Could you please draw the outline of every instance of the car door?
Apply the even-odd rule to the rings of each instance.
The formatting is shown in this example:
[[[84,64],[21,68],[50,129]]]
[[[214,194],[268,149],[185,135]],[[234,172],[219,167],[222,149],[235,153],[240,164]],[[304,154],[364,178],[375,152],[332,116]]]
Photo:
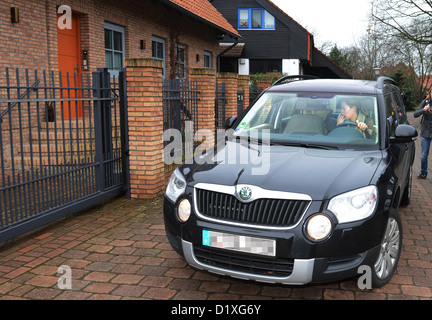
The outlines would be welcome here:
[[[398,124],[409,124],[407,117],[404,103],[399,91],[392,92],[393,105],[396,110],[396,115],[398,120]],[[415,146],[413,142],[405,143],[400,147],[404,149],[405,153],[403,168],[403,171],[407,176],[414,159],[415,151]]]

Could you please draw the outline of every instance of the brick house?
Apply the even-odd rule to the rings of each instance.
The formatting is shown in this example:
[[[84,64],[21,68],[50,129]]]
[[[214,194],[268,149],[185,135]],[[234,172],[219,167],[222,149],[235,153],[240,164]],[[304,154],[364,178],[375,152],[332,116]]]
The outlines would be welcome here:
[[[38,1],[16,0],[12,4],[0,2],[1,40],[0,53],[3,58],[0,62],[0,85],[3,85],[0,96],[4,101],[10,93],[6,93],[5,83],[14,77],[15,68],[19,68],[21,83],[25,83],[24,70],[28,68],[30,75],[36,70],[43,70],[54,74],[55,81],[70,82],[72,87],[75,80],[74,75],[87,75],[91,86],[91,74],[99,68],[108,68],[112,76],[116,76],[121,68],[127,68],[127,99],[132,110],[138,95],[147,95],[154,109],[163,108],[154,99],[152,90],[157,90],[162,96],[162,78],[173,79],[192,79],[200,83],[200,75],[206,77],[210,74],[213,97],[201,98],[201,101],[214,101],[214,94],[216,83],[216,67],[219,51],[218,39],[224,36],[234,39],[240,38],[239,34],[207,0],[169,0],[147,1],[127,0],[123,1],[109,0],[69,0],[65,1],[57,0]],[[11,152],[7,144],[10,138],[28,129],[35,119],[39,121],[46,115],[37,113],[40,105],[29,106],[29,110],[18,119],[18,110],[11,111],[11,121],[3,121],[3,131],[11,127],[12,133],[4,132],[2,153],[7,162]],[[146,119],[137,119],[136,114],[131,111],[129,118],[129,140],[134,141],[134,134],[143,134],[142,123],[150,123],[154,128],[155,113],[149,112]],[[80,102],[65,109],[71,118],[82,118],[92,111],[83,111]],[[211,111],[200,106],[199,111],[203,126],[214,126],[214,116]],[[150,79],[137,70],[144,65],[150,68],[158,66]],[[46,152],[45,140],[39,148],[33,142],[33,153]],[[47,164],[48,160],[45,154],[40,160],[33,156],[32,164]],[[17,156],[15,161],[25,161],[28,166],[27,155],[21,159]],[[28,141],[21,141],[23,145],[22,149],[29,149]],[[69,90],[70,98],[77,98],[73,90]],[[138,109],[142,108],[145,102],[139,101]],[[1,105],[0,114],[8,105]],[[138,93],[130,93],[133,88],[138,89]],[[11,69],[6,77],[5,68]],[[61,112],[57,110],[56,115],[58,120]],[[162,140],[162,134],[155,139]],[[23,135],[23,140],[27,139],[27,135]],[[31,120],[26,119],[28,113]],[[37,130],[42,130],[40,124]],[[58,76],[61,71],[62,77]]]
[[[218,51],[217,38],[224,34],[234,38],[240,37],[237,32],[207,0],[191,0],[187,1],[173,0],[145,1],[127,0],[123,1],[103,0],[72,0],[62,1],[58,0],[38,1],[16,0],[11,3],[5,2],[0,3],[1,39],[0,53],[3,58],[0,62],[0,68],[11,67],[76,72],[89,72],[101,67],[115,68],[124,67],[124,60],[131,58],[156,58],[164,61],[164,76],[169,77],[186,77],[190,69],[202,67],[214,68]],[[68,6],[71,10],[71,17],[67,11]]]
[[[227,81],[227,88],[233,88],[235,94],[227,94],[228,107],[236,102],[237,85],[241,82],[246,86],[249,79],[230,74],[220,74],[216,72],[219,51],[219,40],[223,35],[237,40],[241,36],[207,0],[35,0],[0,1],[0,167],[0,242],[64,216],[87,208],[97,203],[126,192],[133,198],[153,198],[163,191],[172,166],[168,170],[163,157],[163,144],[164,120],[163,79],[185,79],[194,83],[200,124],[211,129],[215,127],[215,93],[217,81]]]

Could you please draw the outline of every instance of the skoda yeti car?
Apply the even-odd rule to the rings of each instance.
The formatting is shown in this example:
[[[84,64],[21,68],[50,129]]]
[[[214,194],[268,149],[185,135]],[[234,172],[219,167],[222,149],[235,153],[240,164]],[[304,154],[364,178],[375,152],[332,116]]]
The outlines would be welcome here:
[[[412,170],[417,132],[407,121],[399,90],[391,78],[381,77],[376,81],[328,79],[305,79],[301,76],[282,78],[263,92],[241,117],[228,119],[225,138],[219,140],[218,147],[194,157],[194,161],[180,166],[173,173],[166,189],[164,203],[164,218],[167,236],[172,246],[193,267],[222,275],[264,282],[294,285],[337,281],[358,276],[361,270],[369,270],[370,282],[375,287],[383,286],[390,280],[397,266],[402,247],[402,227],[398,209],[401,204],[406,205],[410,202]]]

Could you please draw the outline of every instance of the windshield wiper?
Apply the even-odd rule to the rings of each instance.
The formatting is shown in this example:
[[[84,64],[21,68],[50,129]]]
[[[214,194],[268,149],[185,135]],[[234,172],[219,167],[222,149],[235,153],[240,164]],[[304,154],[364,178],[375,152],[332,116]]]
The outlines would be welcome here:
[[[291,146],[307,148],[311,148],[329,150],[338,150],[339,148],[340,147],[329,145],[323,145],[310,143],[298,142],[277,141],[276,141],[271,141],[270,145],[276,145]]]
[[[260,138],[256,139],[249,136],[234,136],[234,139],[230,139],[232,142],[233,140],[240,141],[247,141],[249,146],[252,141],[252,143],[265,144],[272,146],[273,145],[290,146],[307,148],[311,148],[327,150],[339,150],[339,147],[332,145],[324,145],[311,143],[301,142],[294,142],[279,140],[264,140]]]

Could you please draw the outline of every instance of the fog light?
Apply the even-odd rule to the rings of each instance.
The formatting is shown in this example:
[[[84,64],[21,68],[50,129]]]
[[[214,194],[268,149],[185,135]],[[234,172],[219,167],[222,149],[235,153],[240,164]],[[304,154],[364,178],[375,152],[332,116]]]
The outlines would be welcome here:
[[[177,213],[178,217],[180,221],[185,222],[189,219],[191,212],[191,205],[189,201],[190,200],[184,199],[182,200],[181,200],[178,206]]]
[[[332,224],[330,218],[325,215],[321,214],[317,214],[309,219],[308,223],[307,221],[306,231],[309,238],[315,241],[318,241],[323,239],[327,237],[330,233],[332,228]]]

